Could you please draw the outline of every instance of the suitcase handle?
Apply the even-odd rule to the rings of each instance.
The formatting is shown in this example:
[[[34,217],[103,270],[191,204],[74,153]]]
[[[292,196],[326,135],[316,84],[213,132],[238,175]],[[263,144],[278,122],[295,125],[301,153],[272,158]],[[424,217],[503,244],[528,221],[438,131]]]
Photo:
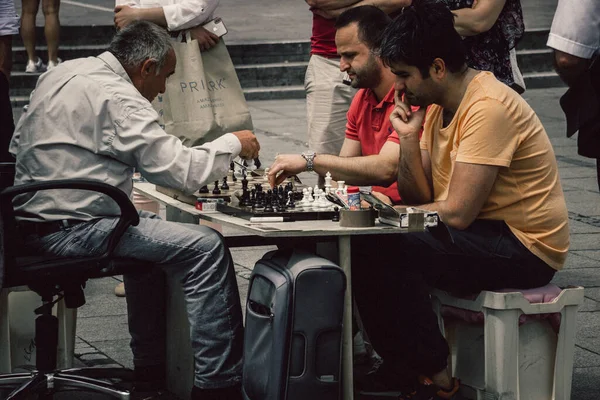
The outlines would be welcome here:
[[[273,317],[273,314],[270,308],[264,305],[252,300],[249,300],[248,303],[249,308],[255,313],[259,315],[265,316],[271,318]]]

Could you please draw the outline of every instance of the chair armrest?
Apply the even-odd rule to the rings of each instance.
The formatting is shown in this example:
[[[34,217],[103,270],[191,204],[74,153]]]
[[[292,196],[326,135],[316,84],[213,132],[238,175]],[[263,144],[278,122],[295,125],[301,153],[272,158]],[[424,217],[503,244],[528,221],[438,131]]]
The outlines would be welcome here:
[[[9,187],[0,192],[0,211],[5,219],[5,224],[14,219],[12,201],[14,197],[23,194],[42,190],[59,189],[75,189],[92,191],[102,193],[110,197],[119,206],[121,214],[118,221],[113,231],[109,236],[108,245],[105,254],[100,258],[106,258],[112,256],[112,253],[122,236],[129,226],[135,226],[139,224],[139,216],[137,211],[128,196],[121,190],[103,182],[87,179],[65,179],[51,181],[31,183]],[[10,219],[6,217],[10,215]]]

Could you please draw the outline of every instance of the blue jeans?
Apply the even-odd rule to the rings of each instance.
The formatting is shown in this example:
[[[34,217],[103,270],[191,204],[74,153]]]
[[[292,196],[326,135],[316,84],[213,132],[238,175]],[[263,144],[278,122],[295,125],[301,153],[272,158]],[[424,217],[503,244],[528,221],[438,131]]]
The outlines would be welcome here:
[[[231,256],[220,234],[208,227],[196,226],[192,229],[181,224],[164,221],[151,212],[140,211],[140,225],[128,228],[115,250],[115,256],[148,262],[148,272],[124,275],[125,281],[132,350],[136,367],[165,363],[165,273],[181,283],[186,302],[191,340],[195,361],[195,385],[205,389],[229,387],[241,383],[243,335],[242,315],[237,285]],[[107,237],[116,223],[115,218],[105,218],[79,224],[58,232],[44,236],[31,235],[26,238],[27,251],[35,250],[66,257],[75,257],[101,254],[107,242]]]

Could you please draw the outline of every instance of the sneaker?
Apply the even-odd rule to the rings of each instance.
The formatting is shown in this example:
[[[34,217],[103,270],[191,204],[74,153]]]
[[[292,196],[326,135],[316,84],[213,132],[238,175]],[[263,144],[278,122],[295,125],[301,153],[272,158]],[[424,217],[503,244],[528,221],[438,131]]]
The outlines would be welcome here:
[[[56,63],[51,60],[48,61],[47,69],[48,71],[55,67],[62,62],[62,59],[58,58]]]
[[[36,63],[32,60],[28,60],[25,71],[27,73],[40,73],[46,71],[46,66],[38,56]]]

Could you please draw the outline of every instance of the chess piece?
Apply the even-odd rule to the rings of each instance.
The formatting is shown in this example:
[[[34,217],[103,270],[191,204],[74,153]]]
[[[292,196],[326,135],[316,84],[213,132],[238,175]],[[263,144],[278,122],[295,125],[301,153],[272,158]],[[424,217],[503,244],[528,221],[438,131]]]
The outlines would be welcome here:
[[[248,183],[246,179],[242,180],[242,195],[240,201],[240,206],[245,207],[249,206],[251,205],[250,200],[250,195],[248,189]]]
[[[272,205],[273,199],[273,192],[269,189],[266,194],[265,201],[265,205],[264,212],[274,212],[273,203]]]
[[[295,203],[292,191],[288,191],[287,194],[287,205],[286,203],[287,208],[292,209],[296,208],[295,207]]]
[[[209,190],[207,185],[204,186],[199,189],[199,193],[209,193]]]
[[[250,203],[253,209],[254,208],[256,207],[256,188],[252,188],[250,192]]]
[[[219,195],[217,194],[221,194],[221,192],[219,188],[219,181],[217,180],[216,179],[214,187],[212,191],[212,194]]]
[[[230,170],[229,170],[227,174],[226,180],[228,184],[228,186],[232,186],[235,185],[234,176],[234,171]]]
[[[332,184],[331,186],[332,178],[331,174],[329,171],[326,173],[325,180],[325,194],[329,193],[331,190]]]
[[[223,180],[223,182],[220,188],[223,190],[229,190],[229,186],[227,182],[227,177],[224,177]]]
[[[334,214],[332,220],[334,222],[339,222],[340,218],[339,210],[340,210],[338,206],[334,206],[333,208]]]
[[[330,206],[330,204],[328,200],[326,199],[324,190],[320,190],[319,193],[319,197],[318,201],[319,207],[322,211],[327,210]]]
[[[263,181],[266,185],[267,184],[269,180],[268,176],[270,169],[271,168],[267,167],[264,170]]]
[[[313,189],[312,187],[308,187],[307,189],[308,193],[307,201],[310,203],[312,203],[314,200],[313,193]]]
[[[342,180],[337,182],[338,186],[336,190],[335,191],[336,194],[342,194],[344,186],[345,186],[345,181]]]
[[[231,181],[236,183],[237,179],[235,175],[235,165],[233,161],[230,164],[230,170],[232,177]]]

